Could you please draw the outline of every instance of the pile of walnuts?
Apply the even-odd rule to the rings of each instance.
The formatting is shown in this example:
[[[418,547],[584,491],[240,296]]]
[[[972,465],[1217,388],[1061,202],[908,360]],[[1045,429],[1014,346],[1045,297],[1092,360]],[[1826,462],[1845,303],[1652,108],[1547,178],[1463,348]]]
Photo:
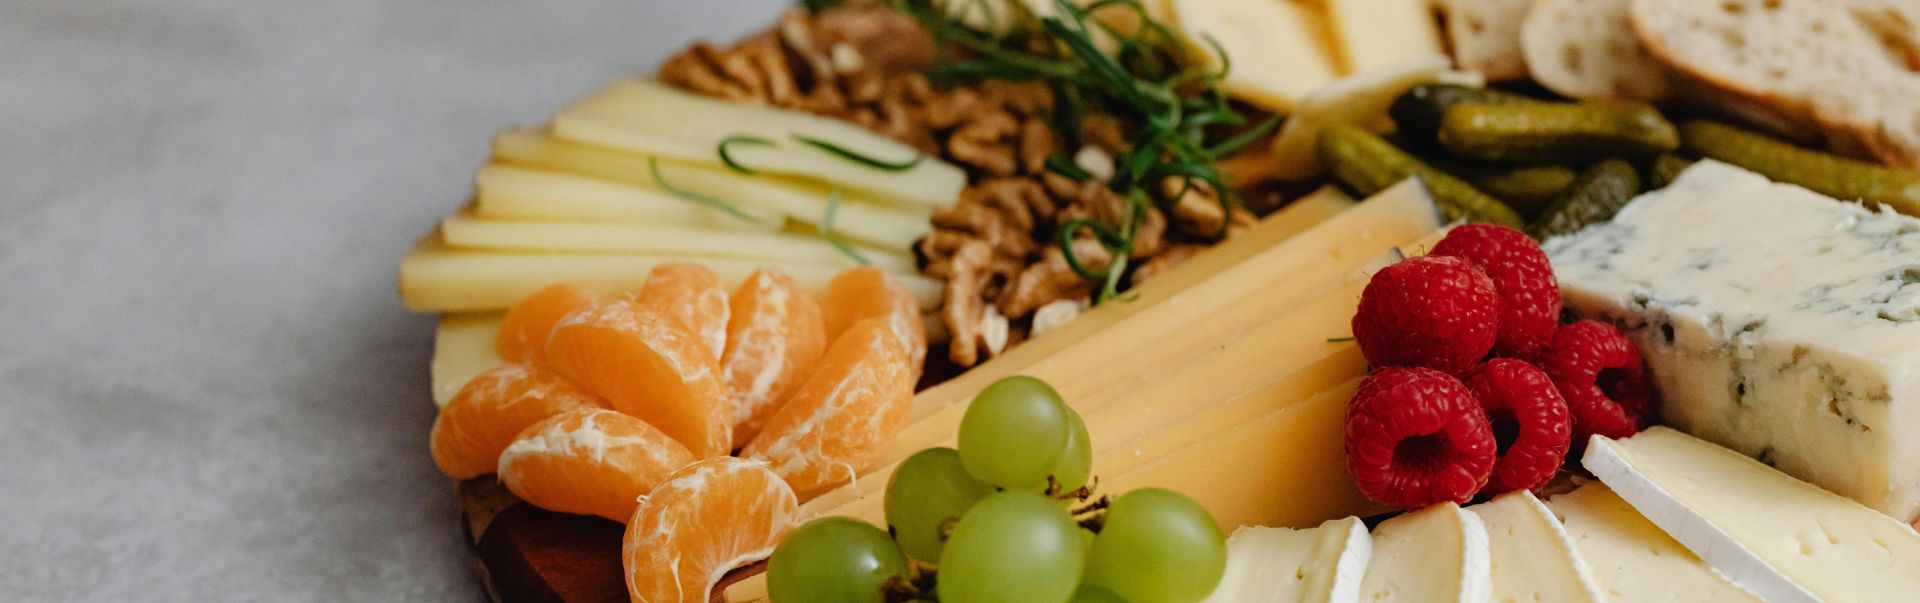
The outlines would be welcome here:
[[[734,101],[789,108],[847,120],[965,168],[970,180],[957,202],[932,213],[932,232],[916,245],[922,273],[946,282],[939,324],[947,334],[950,361],[969,367],[1033,334],[1068,322],[1087,306],[1097,284],[1072,271],[1058,242],[1059,225],[1079,217],[1116,225],[1126,217],[1126,199],[1106,186],[1115,158],[1125,150],[1125,124],[1110,116],[1090,113],[1081,119],[1082,145],[1069,150],[1053,127],[1054,93],[1042,83],[992,80],[946,89],[935,88],[922,73],[934,63],[934,42],[911,17],[881,7],[854,7],[813,14],[797,9],[787,11],[773,28],[724,49],[700,42],[667,60],[659,70],[662,81],[696,93]],[[1253,217],[1238,208],[1229,217],[1213,190],[1172,180],[1160,184],[1161,207],[1148,207],[1129,257],[1135,283],[1185,258]],[[1103,271],[1114,258],[1088,231],[1071,243],[1083,268]],[[1045,160],[1054,155],[1066,157],[1092,177],[1078,181],[1045,168]]]

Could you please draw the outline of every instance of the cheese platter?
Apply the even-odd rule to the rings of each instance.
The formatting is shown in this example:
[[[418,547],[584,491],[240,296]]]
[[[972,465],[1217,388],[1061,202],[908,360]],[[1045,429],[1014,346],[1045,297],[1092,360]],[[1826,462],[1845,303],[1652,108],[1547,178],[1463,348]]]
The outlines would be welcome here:
[[[1920,17],[1920,8],[1894,2],[1615,0],[1165,0],[806,1],[729,46],[697,41],[647,74],[618,77],[536,125],[503,128],[473,189],[398,265],[399,297],[413,311],[440,313],[429,386],[440,409],[426,447],[461,501],[478,571],[496,601],[854,601],[1224,603],[1247,601],[1903,601],[1920,591],[1920,377]]]

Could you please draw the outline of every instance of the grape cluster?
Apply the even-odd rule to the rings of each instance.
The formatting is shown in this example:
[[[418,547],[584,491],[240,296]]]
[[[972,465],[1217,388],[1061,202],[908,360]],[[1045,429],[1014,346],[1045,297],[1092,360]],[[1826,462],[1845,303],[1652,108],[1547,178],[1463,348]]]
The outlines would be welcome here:
[[[1094,497],[1091,485],[1091,441],[1085,424],[1048,383],[1017,375],[997,381],[977,395],[966,410],[958,432],[958,448],[928,448],[902,461],[887,484],[884,503],[888,530],[845,517],[820,518],[797,528],[779,545],[769,561],[768,584],[773,602],[880,602],[936,599],[944,603],[1192,603],[1210,594],[1225,571],[1225,541],[1210,513],[1190,498],[1165,489],[1147,488],[1112,497]]]

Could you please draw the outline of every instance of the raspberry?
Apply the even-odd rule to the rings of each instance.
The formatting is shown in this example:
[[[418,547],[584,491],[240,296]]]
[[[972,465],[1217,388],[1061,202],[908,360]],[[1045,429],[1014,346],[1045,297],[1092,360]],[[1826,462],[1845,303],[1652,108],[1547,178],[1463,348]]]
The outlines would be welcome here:
[[[1455,228],[1431,250],[1431,255],[1463,258],[1472,262],[1490,277],[1502,302],[1497,338],[1493,351],[1498,356],[1533,360],[1547,347],[1559,325],[1562,298],[1547,256],[1533,239],[1519,230],[1503,226],[1487,224],[1469,224]]]
[[[1551,378],[1565,400],[1573,420],[1574,449],[1582,449],[1589,436],[1597,434],[1612,438],[1627,437],[1641,430],[1654,412],[1655,396],[1639,352],[1630,340],[1612,325],[1592,320],[1582,320],[1561,328],[1542,358],[1541,367]]]
[[[1347,412],[1345,433],[1349,467],[1362,493],[1377,501],[1409,510],[1440,502],[1467,503],[1487,482],[1494,468],[1496,445],[1486,416],[1466,386],[1450,374],[1428,368],[1384,367],[1365,379]]]
[[[1566,404],[1548,374],[1526,362],[1515,359],[1493,359],[1470,372],[1466,383],[1487,415],[1498,450],[1492,476],[1482,494],[1495,495],[1516,490],[1537,488],[1547,483],[1563,463],[1570,446],[1572,427]]]
[[[1466,260],[1449,257],[1421,257],[1404,260],[1377,272],[1363,291],[1351,329],[1368,362],[1374,366],[1417,366],[1431,368],[1457,375],[1469,369],[1485,357],[1495,342],[1500,304],[1492,280]]]

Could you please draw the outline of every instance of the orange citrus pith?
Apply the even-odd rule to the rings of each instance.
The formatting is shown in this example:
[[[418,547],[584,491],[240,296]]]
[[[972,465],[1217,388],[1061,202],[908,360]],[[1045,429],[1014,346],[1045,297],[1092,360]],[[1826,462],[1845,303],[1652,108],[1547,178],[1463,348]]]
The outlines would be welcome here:
[[[822,306],[828,346],[860,321],[871,318],[882,318],[908,355],[911,370],[916,379],[922,369],[927,347],[927,338],[918,305],[907,291],[896,283],[882,270],[872,267],[861,267],[842,272],[829,281]]]
[[[693,464],[673,473],[644,497],[628,523],[623,545],[622,557],[631,601],[657,603],[707,601],[710,592],[727,570],[768,557],[780,539],[797,521],[797,498],[784,482],[761,463],[729,457],[720,457]]]
[[[760,433],[742,450],[742,456],[763,460],[797,492],[808,493],[849,480],[904,424],[912,402],[914,374],[893,332],[885,319],[875,318],[859,322],[834,341],[801,388],[770,417]]]
[[[825,333],[819,304],[782,271],[762,269],[755,272],[733,295],[726,349],[721,364],[733,429],[733,446],[740,447],[756,435],[767,418],[804,382],[825,350]]]
[[[567,316],[555,326],[548,340],[547,361],[557,371],[607,400],[613,409],[642,419],[684,444],[698,459],[727,454],[731,448],[730,419],[716,362],[702,343],[678,322],[636,302],[613,302]]]
[[[604,407],[605,402],[557,374],[531,365],[508,363],[486,370],[467,383],[438,414],[430,433],[430,448],[434,461],[442,472],[456,479],[466,479],[495,472],[500,455],[524,428],[558,413],[579,409]]]
[[[547,337],[555,323],[568,314],[598,305],[602,301],[596,293],[573,284],[559,283],[544,288],[525,298],[507,312],[496,340],[496,350],[502,358],[512,362],[542,363]]]
[[[560,414],[526,428],[499,457],[499,477],[512,493],[539,507],[560,512],[597,515],[618,521],[627,521],[634,510],[636,498],[651,489],[672,472],[696,460],[683,446],[640,419],[605,409],[583,409]]]
[[[726,345],[730,310],[728,294],[720,279],[713,271],[702,265],[688,262],[672,262],[659,265],[652,269],[639,297],[640,303],[678,321],[699,339],[712,358],[719,360]]]

